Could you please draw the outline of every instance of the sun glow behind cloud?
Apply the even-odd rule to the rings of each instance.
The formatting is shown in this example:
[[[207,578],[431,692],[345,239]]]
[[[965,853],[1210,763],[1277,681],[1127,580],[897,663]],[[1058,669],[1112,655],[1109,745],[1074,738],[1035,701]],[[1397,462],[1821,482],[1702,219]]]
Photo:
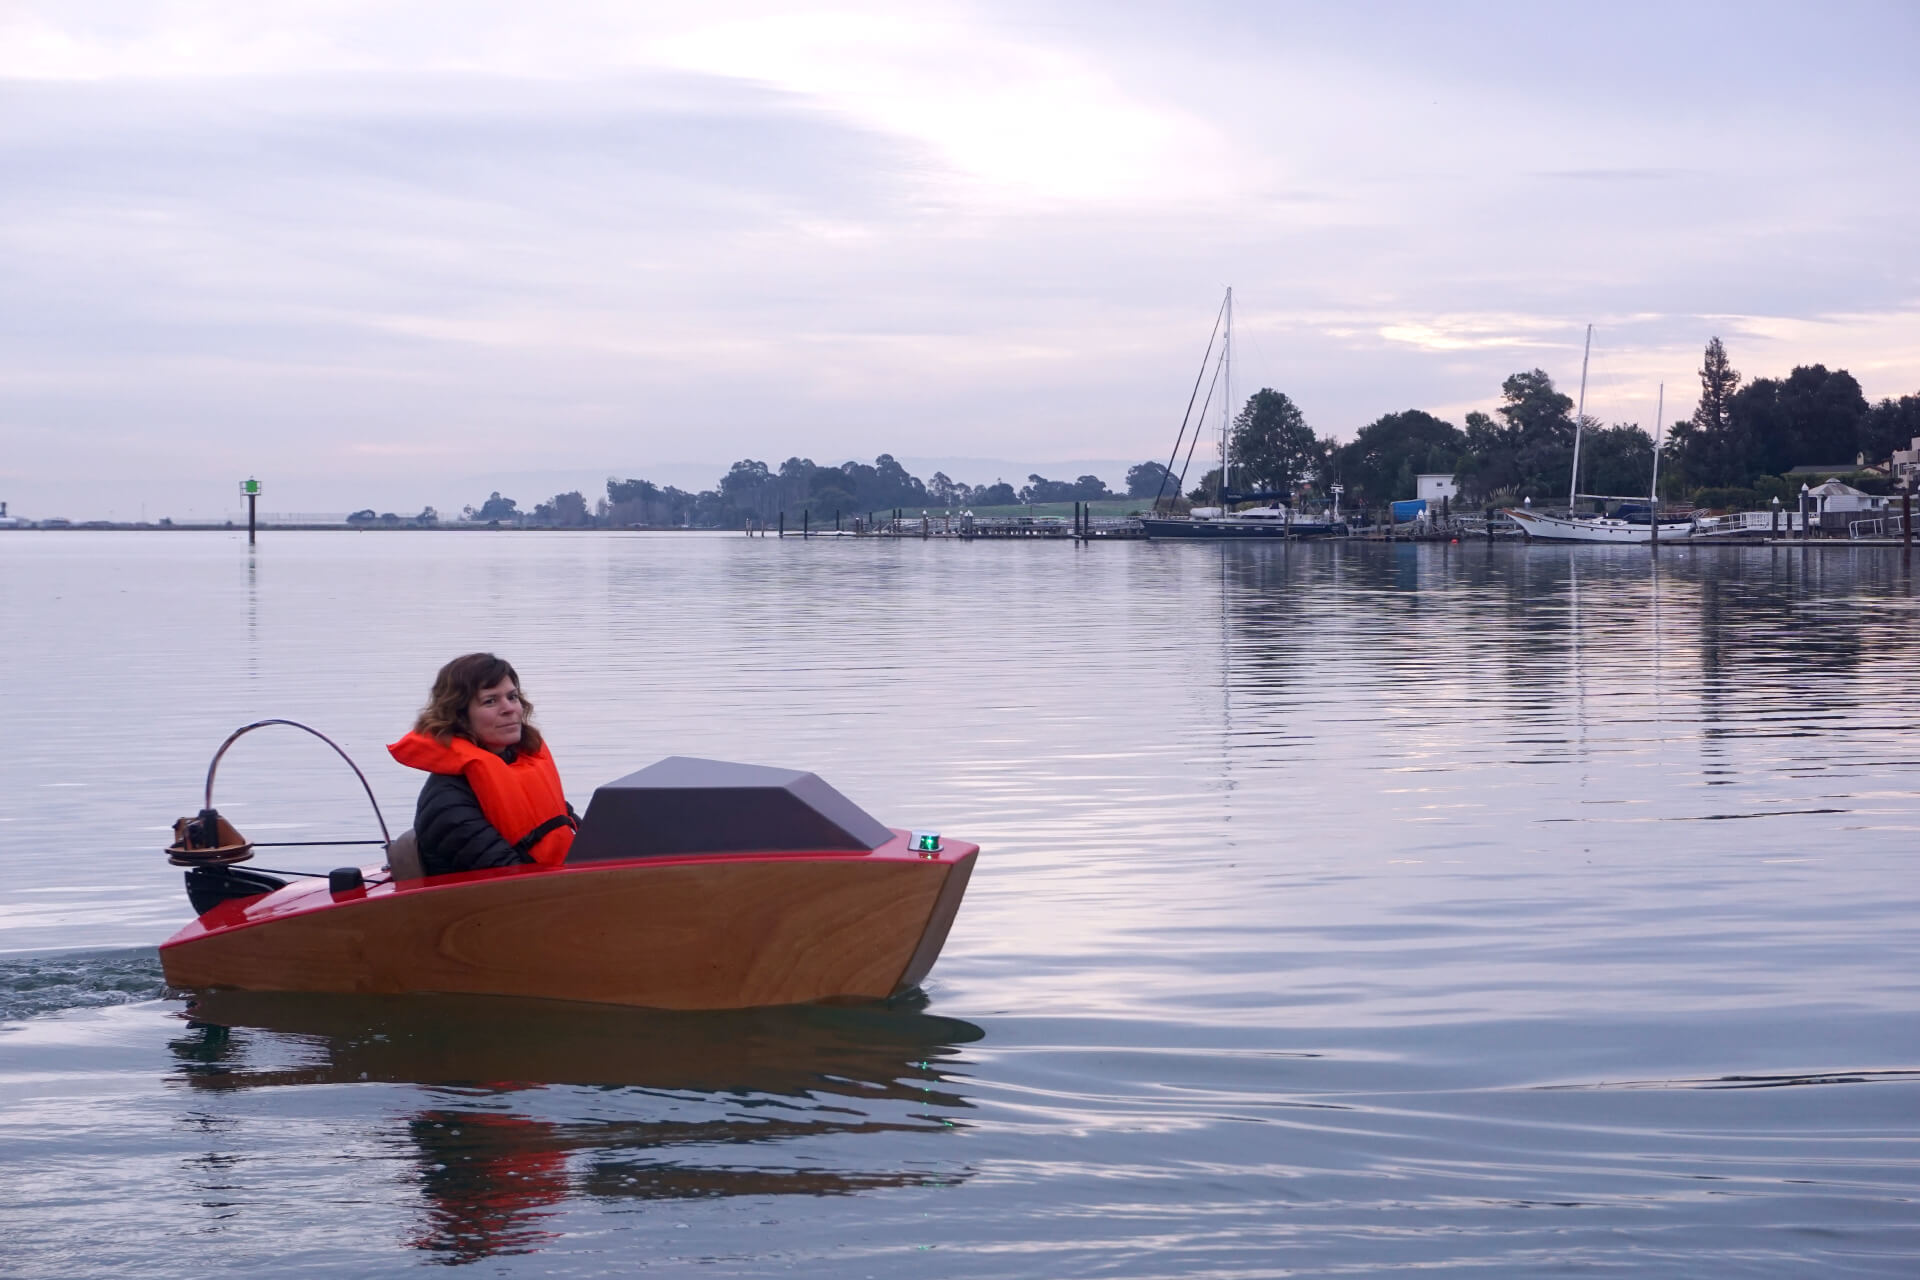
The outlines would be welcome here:
[[[898,132],[924,143],[964,185],[964,195],[995,204],[1066,201],[1163,202],[1188,189],[1169,180],[1179,166],[1201,154],[1218,164],[1221,143],[1203,122],[1129,94],[1084,57],[1062,48],[1018,42],[923,8],[908,19],[897,6],[875,13],[789,14],[723,22],[662,40],[655,48],[673,68],[757,81],[805,97],[875,130]]]

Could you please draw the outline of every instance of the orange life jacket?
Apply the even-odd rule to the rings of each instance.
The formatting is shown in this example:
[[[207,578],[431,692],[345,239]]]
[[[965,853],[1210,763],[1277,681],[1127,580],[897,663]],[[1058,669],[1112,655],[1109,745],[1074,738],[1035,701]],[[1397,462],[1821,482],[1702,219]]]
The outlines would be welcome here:
[[[539,828],[547,828],[526,852],[538,864],[555,867],[563,862],[573,841],[575,821],[570,817],[557,769],[544,742],[537,751],[518,750],[512,763],[464,738],[454,737],[447,744],[417,732],[410,732],[387,748],[396,762],[435,774],[462,774],[471,786],[485,816],[507,842],[517,847]]]

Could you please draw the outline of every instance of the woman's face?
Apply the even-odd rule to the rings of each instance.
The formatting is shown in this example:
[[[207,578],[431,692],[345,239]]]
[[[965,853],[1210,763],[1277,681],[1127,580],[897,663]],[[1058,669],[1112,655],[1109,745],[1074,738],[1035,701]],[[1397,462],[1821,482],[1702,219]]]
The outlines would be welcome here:
[[[489,750],[500,752],[518,744],[522,736],[523,716],[520,693],[510,676],[496,684],[481,689],[470,702],[467,709],[468,726],[476,742]]]

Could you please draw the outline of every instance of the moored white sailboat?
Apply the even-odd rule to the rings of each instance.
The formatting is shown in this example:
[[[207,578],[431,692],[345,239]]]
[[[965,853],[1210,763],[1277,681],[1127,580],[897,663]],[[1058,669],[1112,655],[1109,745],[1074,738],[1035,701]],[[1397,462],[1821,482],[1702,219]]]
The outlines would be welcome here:
[[[1608,517],[1568,517],[1510,508],[1505,513],[1517,523],[1528,537],[1541,540],[1639,544],[1651,543],[1654,538],[1653,525]],[[1694,525],[1689,521],[1661,521],[1658,527],[1658,536],[1661,540],[1689,538]]]
[[[1580,447],[1584,421],[1584,402],[1593,329],[1588,325],[1576,419],[1576,429],[1567,516],[1558,516],[1523,508],[1509,508],[1504,511],[1532,540],[1627,544],[1654,544],[1661,540],[1687,539],[1694,531],[1693,521],[1661,521],[1658,517],[1657,481],[1664,402],[1664,385],[1656,415],[1653,456],[1653,476],[1646,523],[1599,515],[1583,517],[1575,512],[1580,497],[1605,499],[1608,495],[1579,494],[1578,489]]]

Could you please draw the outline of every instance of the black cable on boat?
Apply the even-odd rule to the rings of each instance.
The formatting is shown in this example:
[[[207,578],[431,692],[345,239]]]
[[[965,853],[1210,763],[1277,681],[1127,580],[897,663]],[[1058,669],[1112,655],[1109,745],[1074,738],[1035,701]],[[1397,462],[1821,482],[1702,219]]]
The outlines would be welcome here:
[[[373,839],[352,840],[278,841],[274,842],[258,841],[251,842],[254,847],[325,847],[355,845],[374,845],[383,843]]]
[[[1218,386],[1223,360],[1215,363],[1214,376],[1208,385],[1207,396],[1201,407],[1199,422],[1204,422],[1214,389]],[[1184,490],[1186,475],[1191,462],[1191,457],[1200,435],[1196,421],[1196,429],[1188,448],[1187,458],[1182,464],[1179,483],[1180,490]],[[1225,461],[1223,457],[1223,477]]]
[[[1226,309],[1225,297],[1216,316],[1216,322],[1196,377],[1196,382],[1174,446],[1154,499],[1153,510],[1158,511],[1158,504],[1164,493],[1165,481],[1172,473],[1173,462],[1179,457],[1180,448],[1192,416],[1193,404],[1198,395],[1201,381],[1205,378],[1207,369]],[[1183,464],[1181,475],[1183,485],[1186,468]],[[1204,421],[1205,411],[1203,407],[1200,421]],[[1195,427],[1197,441],[1198,426],[1196,422]]]

